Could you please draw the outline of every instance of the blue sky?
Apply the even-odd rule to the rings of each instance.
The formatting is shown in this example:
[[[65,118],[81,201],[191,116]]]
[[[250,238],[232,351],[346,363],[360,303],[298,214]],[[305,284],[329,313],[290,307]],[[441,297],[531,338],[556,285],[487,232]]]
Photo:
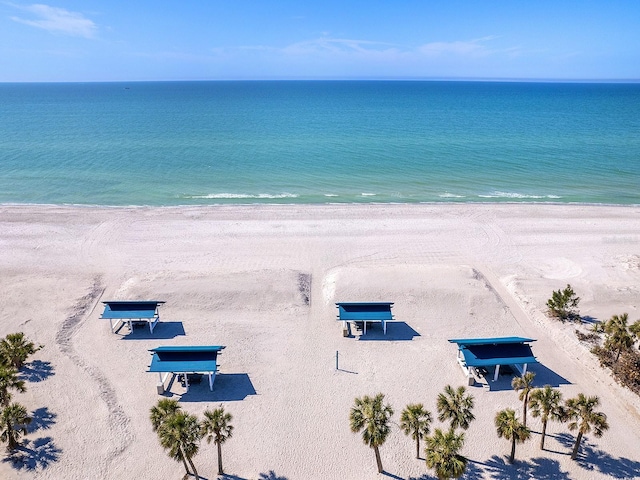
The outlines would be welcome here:
[[[544,79],[640,80],[640,1],[636,0],[419,0],[358,1],[252,0],[133,0],[55,1],[40,3],[0,0],[0,82],[261,79]]]

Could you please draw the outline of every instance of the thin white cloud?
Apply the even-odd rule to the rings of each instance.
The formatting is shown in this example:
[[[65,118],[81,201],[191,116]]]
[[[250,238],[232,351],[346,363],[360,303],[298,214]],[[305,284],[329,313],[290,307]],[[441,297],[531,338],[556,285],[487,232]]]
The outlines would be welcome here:
[[[198,62],[204,65],[214,65],[218,68],[224,67],[228,71],[241,75],[250,71],[244,67],[251,64],[255,69],[258,64],[262,72],[274,73],[283,68],[292,75],[315,76],[347,75],[360,76],[393,75],[393,72],[403,72],[407,75],[456,76],[468,75],[472,66],[494,70],[496,65],[509,65],[532,52],[520,46],[508,45],[498,36],[487,36],[480,38],[447,42],[435,42],[412,46],[394,44],[386,42],[337,37],[323,34],[316,38],[279,46],[261,44],[212,47],[199,59],[183,56],[184,61]]]
[[[68,11],[64,9],[42,4],[35,4],[27,6],[12,5],[15,7],[27,13],[31,14],[31,18],[24,18],[15,16],[11,17],[13,21],[37,28],[42,29],[54,34],[60,34],[88,38],[94,38],[97,32],[98,27],[93,21],[85,17],[81,13]]]
[[[443,42],[433,42],[425,44],[419,47],[418,51],[423,54],[429,56],[451,55],[466,56],[486,56],[496,52],[489,48],[486,43],[497,38],[497,36],[488,36],[481,38],[463,41]]]
[[[292,54],[301,55],[323,53],[378,53],[393,50],[397,50],[397,46],[387,43],[353,39],[334,38],[327,36],[322,36],[320,38],[296,43],[288,46],[280,50],[285,54]]]
[[[262,45],[219,48],[211,49],[212,53],[221,56],[232,57],[243,52],[259,52],[268,53],[282,57],[297,58],[331,58],[374,59],[392,61],[409,60],[418,61],[425,59],[443,57],[474,58],[485,57],[493,55],[505,55],[511,57],[519,56],[522,52],[521,47],[499,48],[490,48],[490,42],[499,36],[486,36],[481,38],[448,42],[433,42],[414,47],[403,46],[384,42],[343,38],[336,38],[324,34],[319,38],[298,42],[282,47],[271,47]]]

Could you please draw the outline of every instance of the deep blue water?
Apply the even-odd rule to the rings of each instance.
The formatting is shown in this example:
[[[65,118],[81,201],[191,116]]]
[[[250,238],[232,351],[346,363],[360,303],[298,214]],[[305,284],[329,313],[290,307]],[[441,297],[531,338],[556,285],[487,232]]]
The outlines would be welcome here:
[[[180,82],[52,84],[0,84],[0,203],[32,203],[118,205],[181,205],[231,203],[548,202],[640,204],[640,84],[617,84],[358,81],[275,82]]]

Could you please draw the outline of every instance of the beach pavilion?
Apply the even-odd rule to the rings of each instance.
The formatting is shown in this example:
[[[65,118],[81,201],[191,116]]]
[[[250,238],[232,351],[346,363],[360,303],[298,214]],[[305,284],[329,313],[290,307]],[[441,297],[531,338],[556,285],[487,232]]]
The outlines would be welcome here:
[[[217,356],[226,346],[161,346],[154,349],[149,350],[152,354],[152,359],[148,372],[159,373],[159,381],[157,385],[158,394],[164,393],[164,388],[165,382],[169,375],[175,376],[177,374],[183,376],[185,389],[188,393],[189,387],[188,374],[204,374],[208,375],[210,390],[213,390],[213,386],[217,369]]]
[[[160,319],[158,309],[160,305],[166,303],[163,301],[152,300],[150,301],[103,301],[104,309],[100,319],[109,319],[112,333],[116,331],[119,323],[122,322],[122,326],[126,323],[131,331],[133,331],[133,322],[144,322],[148,323],[151,333]]]
[[[381,322],[385,336],[386,334],[386,323],[394,319],[391,309],[394,303],[390,302],[342,302],[336,304],[338,311],[338,320],[344,322],[344,330],[347,331],[347,322],[353,322],[357,324],[362,323],[364,328],[362,334],[366,334],[367,322]]]
[[[478,373],[494,367],[494,382],[498,379],[501,366],[514,366],[523,376],[526,372],[528,364],[538,363],[534,356],[529,343],[534,342],[534,339],[519,337],[495,337],[491,338],[452,339],[448,342],[458,344],[458,351],[457,360],[470,381],[476,376],[485,376]]]

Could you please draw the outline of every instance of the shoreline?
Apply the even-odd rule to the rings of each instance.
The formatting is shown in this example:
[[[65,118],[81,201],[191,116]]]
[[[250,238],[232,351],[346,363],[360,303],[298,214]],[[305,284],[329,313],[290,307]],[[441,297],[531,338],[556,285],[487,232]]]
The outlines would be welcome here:
[[[574,335],[575,325],[550,320],[543,311],[551,292],[570,283],[581,298],[580,313],[596,322],[627,310],[632,321],[640,317],[640,206],[500,203],[168,206],[164,207],[92,207],[48,205],[0,205],[0,286],[4,294],[0,316],[0,337],[19,330],[45,348],[32,357],[41,363],[41,379],[27,382],[27,392],[13,397],[39,416],[28,436],[32,469],[18,469],[6,462],[0,463],[0,478],[83,479],[90,470],[99,478],[179,478],[183,467],[165,455],[149,425],[148,411],[159,398],[155,389],[156,375],[147,373],[150,349],[162,345],[226,345],[212,393],[205,384],[194,386],[188,395],[176,381],[168,389],[186,411],[198,415],[221,404],[233,415],[234,435],[223,447],[225,470],[240,480],[272,475],[289,479],[378,478],[370,449],[349,429],[348,412],[356,396],[384,393],[395,410],[394,423],[407,403],[422,402],[433,414],[436,398],[446,384],[457,386],[466,383],[448,339],[515,335],[536,339],[531,348],[540,363],[532,367],[539,384],[551,383],[568,399],[580,393],[599,396],[612,428],[599,439],[587,433],[579,463],[567,458],[572,438],[565,425],[549,424],[548,452],[538,450],[539,433],[517,449],[515,466],[505,463],[510,443],[496,436],[492,418],[500,408],[522,409],[507,375],[493,385],[469,387],[477,402],[463,453],[473,462],[470,472],[475,478],[509,477],[590,479],[631,478],[640,470],[640,400],[618,385]],[[374,330],[370,338],[344,338],[336,320],[335,301],[392,301],[397,322],[385,336]],[[122,330],[114,334],[100,317],[102,300],[151,299],[165,300],[154,336]],[[413,479],[432,474],[415,455],[415,443],[395,427],[380,451],[385,470],[400,478]],[[204,477],[215,478],[216,446],[203,443],[194,461]],[[308,303],[300,291],[300,275],[310,280]],[[532,430],[540,432],[539,419],[529,419]],[[342,372],[335,369],[335,353],[339,350]],[[431,430],[443,426],[435,419]]]
[[[518,202],[512,201],[490,202],[480,201],[458,202],[444,201],[440,202],[436,201],[430,202],[423,201],[419,202],[358,202],[342,203],[338,202],[314,203],[224,203],[200,204],[160,205],[116,205],[61,203],[24,203],[0,202],[0,207],[51,207],[80,208],[131,209],[164,209],[197,208],[238,207],[252,207],[256,206],[277,207],[329,207],[342,206],[346,207],[353,206],[406,206],[475,205],[497,206],[501,205],[542,206],[581,206],[604,207],[640,207],[640,203],[601,203],[579,202],[538,202],[526,201]]]

